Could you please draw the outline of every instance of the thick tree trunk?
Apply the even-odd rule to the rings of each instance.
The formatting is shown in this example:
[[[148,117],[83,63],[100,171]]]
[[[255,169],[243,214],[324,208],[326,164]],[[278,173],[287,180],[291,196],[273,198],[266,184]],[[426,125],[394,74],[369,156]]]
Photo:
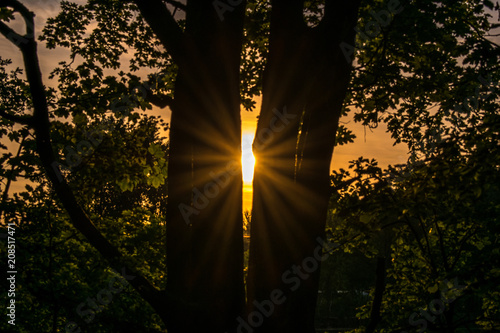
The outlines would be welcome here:
[[[344,57],[339,46],[343,40],[353,46],[354,30],[359,2],[344,1],[334,6],[327,1],[324,20],[321,25],[313,29],[306,27],[303,22],[301,1],[278,1],[273,1],[269,57],[264,80],[263,103],[254,148],[257,163],[254,180],[254,197],[251,234],[248,291],[249,312],[241,324],[241,331],[264,332],[314,332],[314,321],[322,248],[328,203],[329,183],[329,167],[338,123],[349,80],[351,65]]]
[[[169,209],[167,227],[167,256],[168,278],[167,290],[175,299],[169,310],[169,332],[219,332],[234,331],[237,317],[241,315],[244,305],[242,205],[241,145],[241,130],[239,84],[239,67],[242,38],[242,8],[239,19],[228,16],[222,23],[210,2],[189,4],[187,11],[186,45],[188,49],[180,63],[172,111],[169,158]]]
[[[303,0],[273,0],[269,57],[264,80],[262,109],[255,144],[257,159],[254,186],[254,203],[248,283],[249,314],[242,317],[244,308],[241,151],[241,132],[239,86],[239,71],[245,1],[231,1],[235,4],[222,21],[212,1],[188,1],[186,13],[186,31],[182,32],[161,0],[135,0],[141,13],[179,66],[171,123],[169,159],[169,208],[167,226],[168,281],[165,299],[146,279],[133,270],[131,283],[146,301],[160,314],[170,332],[313,332],[322,242],[329,190],[329,166],[338,121],[349,78],[350,68],[338,46],[343,41],[353,45],[354,29],[359,1],[325,2],[325,18],[319,27],[311,29],[304,26],[302,14]],[[125,258],[101,234],[84,213],[54,164],[55,158],[50,142],[48,110],[34,41],[31,37],[28,44],[22,47],[35,110],[31,119],[2,115],[35,129],[37,149],[49,178],[75,226],[115,268],[127,267]],[[17,1],[13,2],[32,26],[34,18]],[[0,33],[10,35],[10,28],[0,24]]]

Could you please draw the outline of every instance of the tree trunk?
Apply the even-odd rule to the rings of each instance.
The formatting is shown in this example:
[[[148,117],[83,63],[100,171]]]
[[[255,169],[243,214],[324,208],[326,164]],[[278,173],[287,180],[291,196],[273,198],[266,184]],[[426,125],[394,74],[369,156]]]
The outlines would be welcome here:
[[[209,332],[314,332],[314,318],[329,188],[329,166],[338,122],[349,79],[350,67],[338,46],[342,41],[354,45],[354,27],[359,1],[325,2],[325,16],[320,26],[312,29],[303,25],[303,0],[274,0],[271,23],[270,50],[264,79],[262,108],[254,146],[258,164],[255,173],[248,288],[249,313],[244,317],[242,204],[241,135],[239,80],[245,1],[232,1],[233,5],[222,18],[212,1],[188,1],[186,12],[186,31],[182,32],[161,0],[135,0],[141,13],[179,67],[172,107],[169,158],[169,206],[167,226],[167,291],[161,294],[136,270],[127,271],[135,276],[130,282],[146,301],[160,314],[170,333]],[[74,225],[115,268],[128,267],[122,254],[106,240],[81,208],[58,170],[50,140],[50,126],[47,103],[39,69],[34,39],[30,38],[26,45],[21,45],[35,110],[31,119],[4,114],[3,116],[34,128],[38,152],[45,170]],[[33,27],[33,15],[17,2],[13,1],[25,18]],[[8,35],[12,32],[7,26],[0,26],[1,34]]]
[[[241,315],[244,307],[243,256],[241,146],[241,130],[239,84],[239,69],[243,23],[243,8],[236,17],[228,16],[222,23],[214,10],[211,2],[190,3],[187,9],[186,48],[185,57],[180,61],[171,120],[169,156],[169,209],[167,225],[167,256],[168,278],[167,289],[175,301],[169,306],[168,332],[219,332],[234,331],[237,317]]]
[[[373,299],[370,316],[370,320],[364,333],[371,333],[375,332],[377,326],[380,322],[382,318],[381,315],[381,309],[383,296],[385,289],[386,265],[386,257],[378,257],[376,267],[376,277],[374,297]]]
[[[264,79],[263,102],[254,147],[257,162],[254,179],[254,194],[251,233],[248,287],[248,313],[240,324],[242,331],[261,332],[314,332],[314,320],[319,278],[319,271],[328,203],[330,162],[340,115],[349,80],[351,65],[345,58],[339,46],[342,41],[354,45],[354,26],[356,22],[359,1],[345,1],[335,5],[326,1],[325,16],[321,24],[315,28],[305,27],[302,15],[302,1],[275,0],[272,4],[270,50]]]

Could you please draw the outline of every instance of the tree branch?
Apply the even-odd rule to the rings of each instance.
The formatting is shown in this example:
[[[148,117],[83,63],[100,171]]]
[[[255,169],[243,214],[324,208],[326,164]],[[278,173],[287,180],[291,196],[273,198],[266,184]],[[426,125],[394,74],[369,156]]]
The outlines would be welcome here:
[[[8,40],[17,46],[21,43],[24,43],[28,40],[22,36],[18,34],[4,23],[0,21],[0,33],[5,36]]]
[[[184,45],[183,47],[184,39],[182,30],[174,19],[164,3],[160,0],[133,0],[138,7],[143,17],[158,38],[177,64],[181,64],[184,53]]]
[[[0,220],[2,220],[3,214],[5,209],[5,205],[7,201],[8,197],[8,194],[14,173],[15,169],[15,165],[12,165],[11,170],[10,168],[9,174],[6,178],[7,182],[5,186],[4,191],[2,194],[2,199],[0,209]],[[17,159],[20,156],[24,145],[25,138],[24,136],[20,144],[17,152],[16,157]]]
[[[26,73],[34,108],[33,121],[33,127],[35,131],[36,149],[46,174],[63,206],[68,213],[73,226],[86,237],[89,242],[108,262],[111,267],[120,272],[124,271],[132,277],[128,281],[146,301],[156,309],[161,309],[166,301],[159,291],[137,270],[133,269],[119,250],[108,241],[96,227],[79,204],[71,189],[59,171],[51,141],[48,105],[37,53],[37,47],[33,36],[26,35],[27,41],[21,45],[17,45],[22,52]],[[16,0],[7,0],[8,4],[13,6],[18,11],[25,14],[30,12],[24,6]],[[7,116],[13,118],[12,114]],[[33,23],[33,16],[30,21]]]
[[[4,109],[0,108],[0,117],[4,118],[13,122],[28,126],[33,127],[34,121],[34,120],[33,116],[26,116],[24,117],[7,113]]]
[[[10,7],[14,9],[14,12],[19,12],[25,21],[26,25],[26,32],[25,36],[22,36],[13,30],[4,23],[0,21],[0,32],[13,43],[19,46],[18,42],[26,43],[28,38],[32,38],[34,35],[34,19],[35,14],[27,9],[26,7],[16,0],[3,0],[1,7]]]
[[[174,99],[170,97],[165,95],[154,94],[150,89],[146,89],[146,100],[153,104],[154,105],[161,108],[164,108],[171,105]]]
[[[339,28],[353,21],[354,16],[357,17],[357,13],[361,2],[361,0],[346,0],[342,1],[325,1],[325,14],[322,20],[320,25],[326,25],[328,29],[335,27]]]
[[[2,3],[3,3],[1,7],[10,7],[14,9],[14,11],[19,12],[25,19],[28,18],[32,18],[34,15],[34,13],[30,11],[22,4],[17,0],[3,0]]]
[[[275,30],[284,30],[289,29],[293,27],[299,27],[303,28],[306,27],[303,17],[304,0],[272,0],[271,2],[272,6],[271,23]]]

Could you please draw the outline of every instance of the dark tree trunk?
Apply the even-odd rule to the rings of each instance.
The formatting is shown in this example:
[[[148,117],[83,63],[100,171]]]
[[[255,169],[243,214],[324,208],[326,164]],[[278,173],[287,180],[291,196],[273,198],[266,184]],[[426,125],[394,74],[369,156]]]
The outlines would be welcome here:
[[[370,320],[364,333],[373,333],[380,322],[382,318],[381,315],[382,300],[385,289],[386,265],[386,257],[377,257],[376,274],[376,279],[374,296],[371,309]]]
[[[320,26],[312,29],[303,24],[303,0],[273,0],[272,7],[270,50],[264,79],[263,101],[254,148],[257,159],[255,175],[247,301],[249,313],[244,315],[242,204],[241,135],[239,76],[245,1],[228,1],[233,5],[222,20],[212,1],[188,1],[186,12],[186,32],[180,29],[162,0],[134,0],[143,16],[179,67],[172,110],[169,158],[169,206],[167,226],[167,291],[161,294],[136,270],[130,268],[119,250],[106,240],[82,209],[59,171],[50,140],[50,121],[33,36],[20,48],[23,53],[35,111],[30,119],[2,113],[2,116],[33,128],[42,164],[73,224],[110,263],[116,269],[126,268],[128,273],[135,276],[130,283],[163,319],[170,333],[209,332],[266,332],[313,333],[321,254],[329,191],[329,168],[338,122],[352,67],[338,47],[342,41],[354,46],[354,32],[359,0],[325,1],[325,16]],[[29,24],[28,33],[33,25],[33,16],[18,2],[13,0],[8,3],[17,9]],[[0,34],[10,36],[14,33],[5,25],[0,25]]]
[[[336,130],[348,84],[351,66],[342,53],[339,44],[343,41],[352,45],[359,1],[347,1],[334,5],[327,1],[324,19],[320,26],[312,29],[305,26],[302,16],[302,1],[272,1],[273,9],[271,24],[270,51],[264,79],[263,102],[254,147],[257,162],[254,180],[254,197],[252,221],[248,286],[248,297],[249,311],[243,324],[257,332],[314,332],[314,321],[321,257],[321,245],[323,241],[328,203],[330,161],[333,150]]]
[[[174,300],[169,309],[168,332],[219,332],[234,331],[237,317],[241,315],[244,307],[242,203],[241,146],[241,130],[239,84],[239,67],[242,41],[243,9],[221,22],[211,2],[189,2],[187,10],[187,26],[184,58],[180,61],[171,120],[169,163],[169,208],[167,228],[167,244],[168,290]]]

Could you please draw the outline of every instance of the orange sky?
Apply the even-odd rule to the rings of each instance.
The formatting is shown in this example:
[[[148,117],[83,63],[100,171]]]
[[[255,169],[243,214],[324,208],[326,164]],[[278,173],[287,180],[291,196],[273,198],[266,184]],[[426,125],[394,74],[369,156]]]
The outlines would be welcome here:
[[[381,124],[375,129],[371,130],[358,123],[354,123],[351,116],[340,119],[343,125],[354,132],[356,138],[353,143],[347,145],[335,147],[331,163],[331,170],[337,170],[341,168],[347,168],[349,161],[354,160],[362,156],[369,159],[375,158],[379,162],[379,166],[384,168],[391,164],[405,163],[408,157],[406,146],[401,144],[394,146],[390,134],[386,133],[386,128],[385,124]],[[257,117],[260,107],[260,100],[257,100],[257,106],[254,112],[250,112],[243,110],[241,111],[242,123],[242,135],[255,133]],[[251,185],[245,183],[244,188],[243,202],[244,210],[251,210],[252,194]]]
[[[369,159],[374,158],[378,160],[381,167],[385,167],[390,164],[405,163],[407,158],[407,150],[405,145],[401,145],[393,146],[393,141],[388,133],[386,133],[387,127],[383,123],[379,124],[378,128],[372,130],[365,128],[360,124],[353,121],[351,115],[340,120],[348,129],[352,130],[357,137],[354,143],[342,146],[335,147],[331,165],[332,169],[346,168],[350,160],[356,159],[361,156]],[[255,133],[258,112],[260,111],[260,99],[257,99],[257,107],[252,113],[242,109],[241,113],[242,123],[242,131],[243,135],[253,133]]]

